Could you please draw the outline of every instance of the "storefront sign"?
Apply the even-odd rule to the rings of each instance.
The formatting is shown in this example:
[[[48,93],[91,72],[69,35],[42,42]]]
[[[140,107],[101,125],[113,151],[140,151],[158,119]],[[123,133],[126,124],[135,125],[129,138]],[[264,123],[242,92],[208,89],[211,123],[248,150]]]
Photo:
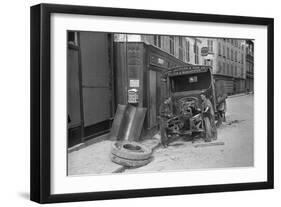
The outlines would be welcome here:
[[[178,75],[187,74],[198,73],[207,72],[209,68],[208,66],[183,66],[185,67],[181,67],[173,70],[169,72],[168,73],[169,76],[174,76]]]
[[[129,86],[132,87],[139,87],[139,80],[131,79],[129,82]]]
[[[132,89],[128,90],[128,103],[138,103],[138,90],[136,89]]]
[[[209,51],[209,48],[207,47],[202,47],[201,50],[201,56],[207,56]]]
[[[164,65],[162,64],[164,64],[164,60],[160,58],[157,59],[158,64]]]
[[[168,66],[168,62],[164,59],[155,55],[151,55],[150,58],[150,64],[155,65],[160,67],[164,67],[167,68]]]

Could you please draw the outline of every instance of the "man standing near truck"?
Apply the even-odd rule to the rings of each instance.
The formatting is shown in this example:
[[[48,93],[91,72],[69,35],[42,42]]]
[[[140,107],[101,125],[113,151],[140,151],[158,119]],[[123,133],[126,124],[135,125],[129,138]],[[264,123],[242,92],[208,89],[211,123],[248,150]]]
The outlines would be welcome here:
[[[170,97],[164,101],[160,106],[160,112],[159,110],[160,118],[160,127],[161,143],[164,148],[166,148],[168,145],[168,139],[167,130],[168,118],[169,120],[172,116],[172,102]]]
[[[211,102],[206,96],[204,93],[201,93],[202,105],[203,119],[204,121],[206,134],[205,139],[206,142],[210,142],[213,139],[217,139],[217,135],[215,123],[215,115],[213,106]]]

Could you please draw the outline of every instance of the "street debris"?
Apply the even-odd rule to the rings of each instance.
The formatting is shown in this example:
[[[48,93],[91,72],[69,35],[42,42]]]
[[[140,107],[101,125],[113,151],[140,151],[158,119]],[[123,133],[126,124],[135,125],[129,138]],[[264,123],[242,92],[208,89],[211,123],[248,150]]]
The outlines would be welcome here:
[[[207,143],[209,142],[205,143],[195,144],[194,146],[195,148],[200,147],[206,147],[211,146],[224,145],[224,142],[220,141],[221,142],[213,142]]]
[[[225,124],[228,125],[237,124],[246,120],[231,120],[233,121],[229,121]]]

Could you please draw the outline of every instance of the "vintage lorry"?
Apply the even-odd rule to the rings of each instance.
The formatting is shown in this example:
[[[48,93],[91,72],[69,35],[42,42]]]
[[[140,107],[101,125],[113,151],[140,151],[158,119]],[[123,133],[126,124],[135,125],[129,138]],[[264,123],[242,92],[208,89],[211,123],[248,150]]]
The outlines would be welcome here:
[[[166,93],[166,100],[169,98],[172,110],[166,114],[162,112],[160,116],[160,126],[161,134],[165,136],[168,140],[175,135],[180,136],[185,136],[194,137],[195,134],[201,134],[204,138],[208,137],[217,138],[217,126],[221,123],[222,115],[218,110],[219,105],[223,102],[225,103],[226,96],[220,92],[220,88],[216,87],[211,70],[213,69],[209,66],[184,66],[170,69],[162,74],[161,80],[162,82],[162,91]],[[202,108],[202,103],[201,94],[204,94],[210,101],[213,107],[215,115],[213,118],[205,114]],[[220,94],[220,98],[216,95]]]

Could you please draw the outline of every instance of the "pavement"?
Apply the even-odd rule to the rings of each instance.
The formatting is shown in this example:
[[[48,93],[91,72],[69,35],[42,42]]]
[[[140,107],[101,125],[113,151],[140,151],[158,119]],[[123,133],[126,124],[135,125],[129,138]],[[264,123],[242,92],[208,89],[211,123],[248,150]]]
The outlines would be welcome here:
[[[110,159],[111,145],[115,142],[107,139],[108,133],[99,138],[99,141],[95,141],[91,140],[80,144],[68,149],[68,176],[76,175],[95,174],[106,174],[123,172],[125,169],[124,167],[114,163]],[[160,137],[158,133],[153,137],[140,142],[144,145],[152,149],[153,150],[157,148],[160,144]]]
[[[106,140],[74,148],[68,151],[68,175],[99,174],[123,173],[169,171],[191,169],[221,168],[236,167],[251,167],[254,163],[254,159],[253,116],[253,94],[246,95],[241,94],[227,99],[227,105],[226,122],[221,125],[218,129],[218,139],[210,145],[206,145],[200,139],[194,143],[190,141],[180,140],[173,142],[166,148],[159,147],[160,136],[157,134],[151,139],[147,139],[143,144],[154,148],[153,159],[148,165],[134,169],[128,169],[112,162],[109,158],[112,141]]]

